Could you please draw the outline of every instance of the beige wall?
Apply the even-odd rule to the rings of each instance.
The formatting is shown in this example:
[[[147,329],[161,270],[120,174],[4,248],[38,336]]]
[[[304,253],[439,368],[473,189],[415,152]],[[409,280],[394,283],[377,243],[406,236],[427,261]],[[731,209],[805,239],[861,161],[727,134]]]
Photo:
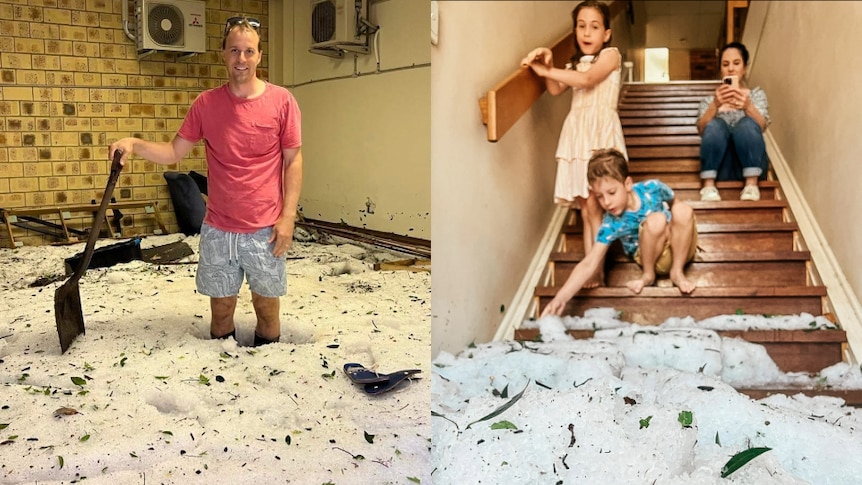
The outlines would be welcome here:
[[[285,26],[281,36],[282,47],[276,60],[273,52],[273,77],[290,88],[300,104],[303,115],[304,184],[300,204],[304,217],[335,222],[343,221],[350,225],[426,239],[431,239],[430,136],[430,8],[427,2],[405,1],[372,1],[368,18],[381,27],[379,38],[379,71],[374,53],[335,59],[309,53],[311,1],[300,0],[276,5],[273,1],[271,14]]]
[[[755,50],[749,72],[750,85],[763,87],[768,96],[772,124],[769,129],[800,188],[818,226],[857,299],[862,298],[862,252],[858,249],[862,236],[862,225],[856,223],[862,215],[862,192],[859,188],[861,174],[859,155],[862,151],[860,108],[862,104],[862,72],[857,63],[862,34],[857,25],[862,18],[862,2],[770,2],[754,1],[751,5],[743,39],[747,46]]]

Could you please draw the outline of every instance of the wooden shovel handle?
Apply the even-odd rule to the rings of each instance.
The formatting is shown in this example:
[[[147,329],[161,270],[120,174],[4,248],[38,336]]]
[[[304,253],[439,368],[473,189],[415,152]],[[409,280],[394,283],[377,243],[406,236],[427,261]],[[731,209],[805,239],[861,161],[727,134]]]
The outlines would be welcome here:
[[[90,232],[85,248],[83,256],[77,268],[69,281],[78,281],[88,267],[92,258],[96,241],[99,237],[100,229],[105,217],[108,206],[122,167],[120,160],[123,154],[122,150],[115,150],[110,173],[104,193],[100,205],[93,222],[93,226]]]

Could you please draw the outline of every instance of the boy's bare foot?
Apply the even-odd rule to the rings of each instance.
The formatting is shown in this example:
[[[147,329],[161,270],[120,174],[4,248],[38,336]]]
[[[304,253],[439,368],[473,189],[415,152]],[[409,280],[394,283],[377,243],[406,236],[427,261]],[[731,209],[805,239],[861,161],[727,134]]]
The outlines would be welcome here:
[[[682,272],[671,272],[669,276],[671,280],[679,289],[681,293],[685,294],[689,294],[694,291],[696,287],[696,283],[691,281],[686,278]]]
[[[592,278],[585,282],[582,288],[589,289],[604,286],[604,271],[600,270],[594,274]]]
[[[628,281],[626,285],[630,290],[636,294],[640,294],[644,287],[652,285],[655,281],[655,274],[648,274],[644,273],[641,278]]]

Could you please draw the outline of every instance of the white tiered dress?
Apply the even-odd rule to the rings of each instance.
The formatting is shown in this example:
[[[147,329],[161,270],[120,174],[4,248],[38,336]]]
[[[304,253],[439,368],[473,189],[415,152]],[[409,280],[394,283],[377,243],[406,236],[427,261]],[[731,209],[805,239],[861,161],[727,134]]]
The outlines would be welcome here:
[[[606,148],[616,148],[628,159],[622,129],[617,110],[621,79],[621,65],[599,84],[589,89],[573,89],[571,109],[565,120],[559,139],[556,157],[558,163],[555,187],[555,203],[573,206],[576,197],[586,198],[590,195],[586,175],[588,162],[594,150]],[[577,71],[584,72],[590,69],[593,56],[583,56],[576,67]],[[602,50],[600,55],[613,55],[620,59],[619,51],[612,46]]]

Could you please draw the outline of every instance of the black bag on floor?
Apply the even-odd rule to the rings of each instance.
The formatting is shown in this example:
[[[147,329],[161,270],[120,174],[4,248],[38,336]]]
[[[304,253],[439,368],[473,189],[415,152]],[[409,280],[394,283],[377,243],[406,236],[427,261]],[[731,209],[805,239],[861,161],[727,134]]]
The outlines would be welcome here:
[[[200,233],[201,226],[206,212],[206,205],[202,197],[198,184],[188,174],[169,171],[164,173],[164,177],[167,182],[178,224],[181,232],[188,236]]]

